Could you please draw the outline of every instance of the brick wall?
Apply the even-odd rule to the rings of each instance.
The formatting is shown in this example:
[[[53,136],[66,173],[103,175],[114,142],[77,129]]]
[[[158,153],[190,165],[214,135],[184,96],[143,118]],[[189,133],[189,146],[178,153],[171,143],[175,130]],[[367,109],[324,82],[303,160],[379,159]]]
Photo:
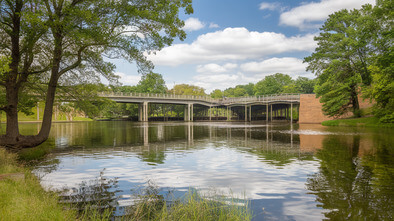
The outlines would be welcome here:
[[[334,119],[323,114],[322,108],[322,104],[320,103],[318,98],[314,97],[317,95],[313,94],[301,94],[300,97],[299,119],[299,123],[319,123],[319,124],[324,121]],[[360,108],[367,108],[372,106],[372,104],[367,100],[363,100],[359,95],[359,102]],[[352,113],[349,113],[342,116],[344,118],[352,116]]]
[[[315,94],[301,94],[300,97],[299,119],[299,123],[320,123],[323,121],[333,119],[323,114],[322,109],[322,105],[319,101]]]

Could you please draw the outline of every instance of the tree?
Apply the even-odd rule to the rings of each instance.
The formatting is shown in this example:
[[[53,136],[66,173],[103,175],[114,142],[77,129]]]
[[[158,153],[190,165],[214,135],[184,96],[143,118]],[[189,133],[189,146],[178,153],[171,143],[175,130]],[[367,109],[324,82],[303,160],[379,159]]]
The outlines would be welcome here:
[[[223,98],[223,91],[220,90],[220,89],[217,89],[213,90],[210,94],[211,97],[215,99],[218,99]]]
[[[253,88],[254,90],[254,84],[252,83],[248,83],[250,84],[242,85],[237,85],[236,88],[238,87],[242,88],[247,92],[245,93],[249,96],[253,96],[254,94]]]
[[[162,75],[155,73],[152,72],[148,74],[142,76],[141,80],[139,82],[136,87],[136,91],[140,93],[150,93],[165,94],[167,91],[167,87],[166,87],[164,79],[163,79]]]
[[[226,97],[239,97],[248,96],[248,93],[244,86],[245,85],[237,85],[236,87],[232,88],[228,88],[224,90],[223,95]]]
[[[375,51],[376,57],[369,69],[372,75],[372,82],[371,87],[367,87],[364,94],[375,101],[374,110],[375,116],[379,117],[381,122],[394,123],[394,62],[393,64],[394,56],[393,51],[392,36],[394,24],[393,11],[394,11],[392,1],[387,0],[385,1],[379,0],[373,10],[373,20],[376,24],[376,31],[372,32],[375,34],[373,39],[372,44],[376,50]]]
[[[206,96],[205,90],[204,88],[192,85],[184,84],[178,84],[174,86],[175,87],[168,92],[171,93],[178,95],[189,95],[202,96]]]
[[[367,86],[371,84],[371,76],[368,67],[371,60],[371,56],[372,50],[370,42],[373,31],[373,18],[371,17],[372,5],[365,5],[359,10],[342,10],[331,14],[321,29],[321,33],[314,40],[318,42],[318,46],[313,54],[303,60],[308,63],[307,71],[308,69],[317,75],[317,79],[315,91],[317,96],[323,104],[323,110],[327,115],[334,116],[339,116],[351,110],[355,116],[359,116],[359,108],[358,97],[361,85]]]
[[[310,94],[314,92],[315,82],[316,82],[315,79],[309,79],[305,77],[298,77],[295,82],[295,86],[297,90],[296,94],[297,93],[299,93]]]
[[[254,89],[255,96],[256,95],[261,95],[278,94],[283,92],[285,86],[292,84],[293,81],[289,75],[284,74],[280,73],[275,73],[277,74],[267,76],[262,80],[255,84]]]
[[[1,136],[0,145],[16,149],[35,146],[45,141],[48,137],[52,121],[53,104],[57,87],[62,84],[67,84],[67,77],[92,78],[100,74],[112,81],[117,80],[113,73],[114,65],[103,60],[103,56],[111,58],[124,58],[131,62],[136,62],[141,73],[149,73],[153,65],[146,59],[143,53],[159,50],[165,46],[171,44],[174,38],[185,39],[185,33],[182,29],[184,22],[178,18],[180,8],[184,8],[186,13],[192,13],[191,0],[166,1],[162,0],[138,1],[129,0],[119,1],[84,0],[45,0],[41,1],[29,0],[20,0],[10,1],[0,1],[0,54],[10,58],[9,70],[1,75],[0,86],[5,88],[5,105],[1,106],[0,110],[5,111],[7,117],[6,134]],[[45,86],[45,106],[42,126],[39,133],[34,136],[22,136],[19,132],[17,115],[21,101],[21,95],[32,93],[32,85],[38,85]]]

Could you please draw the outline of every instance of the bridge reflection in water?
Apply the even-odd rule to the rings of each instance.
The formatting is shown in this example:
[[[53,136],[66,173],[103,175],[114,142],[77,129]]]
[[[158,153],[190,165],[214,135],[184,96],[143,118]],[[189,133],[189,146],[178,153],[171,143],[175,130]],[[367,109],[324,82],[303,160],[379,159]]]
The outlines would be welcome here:
[[[231,122],[168,122],[164,123],[156,122],[135,122],[114,121],[110,122],[88,122],[65,123],[54,124],[51,131],[51,138],[55,138],[55,145],[61,148],[77,146],[111,147],[144,146],[146,147],[158,144],[169,148],[171,145],[178,146],[183,143],[185,148],[192,147],[197,140],[217,141],[225,139],[229,142],[235,142],[246,147],[251,145],[255,147],[268,147],[274,143],[279,143],[287,148],[296,149],[303,152],[314,152],[322,147],[323,141],[327,135],[338,135],[339,133],[324,131],[326,129],[320,125],[306,124],[286,124],[281,123],[267,124],[261,124],[262,122],[251,123]],[[372,142],[371,138],[367,136],[362,136],[360,144],[360,153],[364,152],[372,146]],[[28,124],[31,129],[32,133],[39,129],[40,124]],[[24,128],[21,128],[23,132],[28,131]],[[101,125],[97,127],[97,123]],[[118,127],[122,129],[115,129]]]

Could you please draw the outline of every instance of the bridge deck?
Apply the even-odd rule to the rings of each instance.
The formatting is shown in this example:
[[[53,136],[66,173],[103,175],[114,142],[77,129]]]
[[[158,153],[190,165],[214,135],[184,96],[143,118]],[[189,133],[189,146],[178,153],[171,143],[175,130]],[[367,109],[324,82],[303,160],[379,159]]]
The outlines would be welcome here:
[[[261,105],[281,103],[291,104],[292,103],[300,103],[300,94],[281,94],[275,95],[253,96],[246,97],[230,98],[214,99],[208,96],[177,95],[169,94],[158,94],[136,93],[103,93],[99,95],[101,96],[121,103],[141,103],[145,102],[154,103],[184,104],[198,104],[208,106],[226,106],[249,105]]]

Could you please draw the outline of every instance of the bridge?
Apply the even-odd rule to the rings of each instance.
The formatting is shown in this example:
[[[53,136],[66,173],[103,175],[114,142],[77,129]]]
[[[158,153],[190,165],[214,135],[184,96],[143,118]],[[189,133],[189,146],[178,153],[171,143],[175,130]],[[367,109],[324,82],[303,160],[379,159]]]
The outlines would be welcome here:
[[[139,112],[138,117],[139,121],[148,121],[148,106],[150,103],[159,104],[171,104],[184,105],[184,121],[194,121],[194,106],[199,106],[208,108],[209,120],[212,120],[212,108],[226,108],[227,120],[231,120],[230,113],[235,113],[240,117],[246,121],[251,121],[257,118],[268,121],[272,121],[274,117],[277,118],[287,119],[293,122],[293,105],[299,106],[300,102],[300,94],[286,94],[268,95],[230,98],[214,99],[208,96],[179,95],[169,94],[130,93],[101,93],[99,97],[104,97],[119,103],[135,103],[139,104]],[[260,117],[264,115],[264,119]]]

